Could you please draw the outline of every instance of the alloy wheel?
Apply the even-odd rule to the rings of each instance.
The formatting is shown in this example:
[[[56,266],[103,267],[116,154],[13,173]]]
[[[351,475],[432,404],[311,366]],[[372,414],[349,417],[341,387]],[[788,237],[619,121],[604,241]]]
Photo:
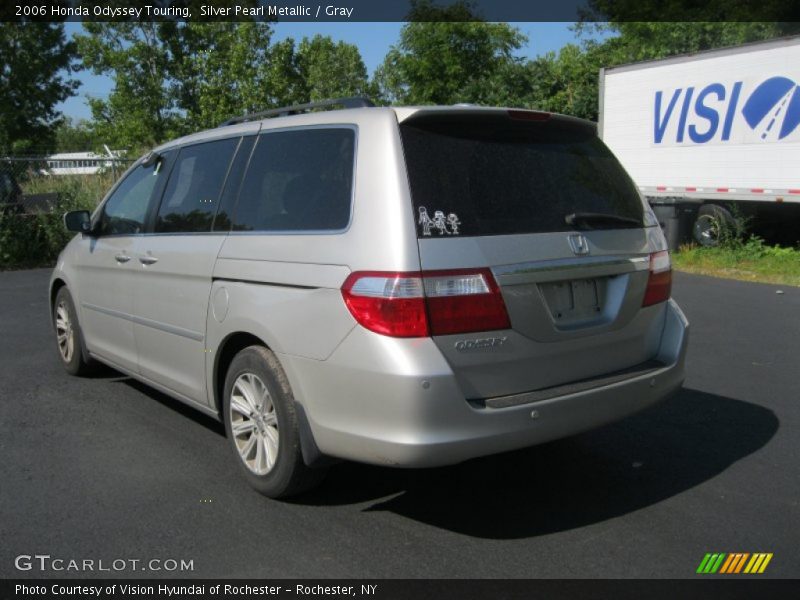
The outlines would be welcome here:
[[[264,475],[270,472],[276,463],[279,447],[279,428],[273,400],[264,382],[254,373],[247,372],[240,375],[234,383],[231,392],[229,415],[232,435],[241,459],[250,471],[258,475]]]
[[[66,302],[62,301],[57,307],[56,312],[56,320],[55,325],[58,345],[61,356],[66,363],[70,362],[74,354],[75,336],[68,308]]]

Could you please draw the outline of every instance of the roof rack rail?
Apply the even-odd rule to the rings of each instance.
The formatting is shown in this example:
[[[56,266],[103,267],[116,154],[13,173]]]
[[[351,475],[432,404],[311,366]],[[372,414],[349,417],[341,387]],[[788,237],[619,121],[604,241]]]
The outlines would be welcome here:
[[[237,117],[231,118],[220,124],[220,127],[256,120],[272,117],[288,116],[309,111],[316,108],[321,108],[333,106],[341,106],[346,109],[352,108],[373,107],[375,106],[373,102],[367,98],[361,97],[344,97],[339,98],[301,104],[292,105],[244,115]]]

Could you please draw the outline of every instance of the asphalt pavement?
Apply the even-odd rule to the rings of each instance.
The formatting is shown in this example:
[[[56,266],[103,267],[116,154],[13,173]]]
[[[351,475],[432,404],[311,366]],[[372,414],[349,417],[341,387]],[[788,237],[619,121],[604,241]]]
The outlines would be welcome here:
[[[173,400],[109,369],[91,380],[68,376],[60,365],[48,317],[47,270],[0,272],[0,577],[92,577],[92,572],[16,569],[17,556],[38,554],[68,561],[140,561],[135,568],[95,576],[317,578],[605,577],[692,578],[705,552],[769,552],[775,554],[763,577],[800,577],[800,293],[800,289],[676,274],[673,294],[692,323],[685,388],[669,400],[619,423],[546,445],[433,470],[397,470],[346,463],[335,466],[320,489],[290,502],[271,501],[252,491],[238,473],[220,425]],[[191,561],[192,571],[140,571],[150,559]]]

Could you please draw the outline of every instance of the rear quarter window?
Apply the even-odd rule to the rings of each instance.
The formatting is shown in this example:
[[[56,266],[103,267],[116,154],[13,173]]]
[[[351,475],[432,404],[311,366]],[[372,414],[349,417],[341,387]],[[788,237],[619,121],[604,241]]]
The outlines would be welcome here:
[[[243,181],[233,219],[233,231],[271,231],[275,232],[334,231],[345,229],[349,223],[351,211],[356,133],[352,127],[315,128],[269,132],[260,135]]]

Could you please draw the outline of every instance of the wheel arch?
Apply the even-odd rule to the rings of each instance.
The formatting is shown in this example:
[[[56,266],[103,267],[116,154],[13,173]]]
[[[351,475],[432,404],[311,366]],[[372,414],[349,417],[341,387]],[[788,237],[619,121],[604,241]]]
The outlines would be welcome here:
[[[249,346],[258,345],[270,349],[269,345],[263,340],[254,334],[243,331],[237,331],[229,334],[221,341],[215,356],[212,382],[214,407],[220,416],[220,420],[224,421],[223,401],[225,376],[233,359],[240,351]]]
[[[220,343],[214,359],[212,386],[214,406],[221,422],[225,423],[226,417],[223,405],[224,393],[224,387],[227,371],[236,355],[242,350],[250,346],[257,345],[273,351],[269,344],[259,337],[249,332],[243,331],[237,331],[228,334]],[[315,441],[305,409],[296,399],[294,403],[297,418],[302,456],[305,464],[310,467],[324,467],[339,461],[321,453]]]
[[[56,277],[50,284],[49,302],[50,310],[50,319],[51,323],[54,323],[54,319],[53,315],[55,307],[55,303],[56,297],[60,289],[67,286],[66,281],[60,277]]]

